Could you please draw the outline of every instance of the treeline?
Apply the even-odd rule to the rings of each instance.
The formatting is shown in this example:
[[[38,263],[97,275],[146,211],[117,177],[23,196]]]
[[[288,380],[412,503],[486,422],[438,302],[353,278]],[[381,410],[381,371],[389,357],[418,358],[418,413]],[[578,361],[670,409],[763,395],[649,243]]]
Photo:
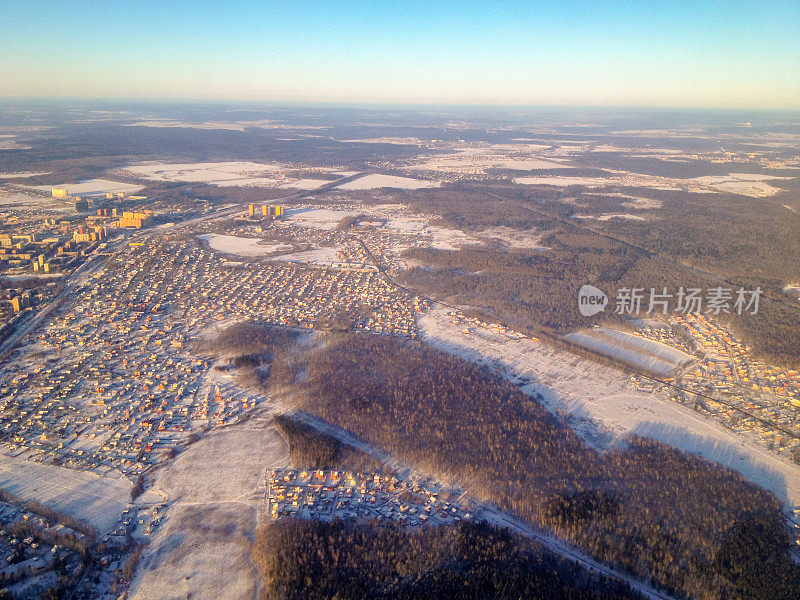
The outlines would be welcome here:
[[[332,340],[310,359],[305,409],[440,477],[466,486],[471,492],[537,524],[547,527],[575,542],[600,559],[619,566],[680,597],[707,599],[790,599],[787,590],[800,591],[800,569],[788,556],[789,538],[782,528],[781,504],[771,493],[744,480],[738,473],[648,439],[631,436],[625,445],[602,455],[583,443],[574,432],[516,387],[482,367],[419,344],[375,336],[347,335]],[[720,559],[738,529],[755,522],[771,525],[770,535],[762,536],[759,529],[748,529],[760,542],[736,549],[733,566]],[[760,577],[752,566],[767,560],[774,567],[769,578]]]
[[[545,598],[549,600],[617,600],[642,598],[625,584],[593,575],[575,563],[562,558],[532,541],[500,528],[483,523],[463,523],[449,527],[424,528],[412,533],[400,526],[370,522],[362,524],[281,519],[257,530],[252,557],[264,576],[267,597],[285,600],[339,599],[344,600],[369,599],[403,600],[435,598],[445,600]]]
[[[290,448],[290,456],[293,466],[300,468],[317,468],[326,469],[335,467],[340,450],[340,443],[336,439],[321,433],[303,423],[284,415],[277,415],[274,419],[275,425],[288,441]]]
[[[23,501],[13,494],[0,487],[0,501],[19,506],[30,512],[38,515],[49,521],[57,523],[93,538],[97,533],[95,528],[89,524],[78,520],[58,512],[51,508],[37,501]]]
[[[250,321],[245,321],[230,325],[219,332],[216,338],[203,342],[200,349],[206,351],[229,356],[240,356],[269,353],[273,352],[276,348],[283,347],[293,342],[296,338],[297,334],[291,330],[267,326]]]
[[[270,380],[293,381],[295,374],[288,372],[289,364],[284,356],[297,337],[297,333],[291,330],[268,326],[253,322],[247,321],[233,324],[224,329],[213,339],[202,340],[196,343],[195,350],[202,354],[213,354],[227,357],[229,361],[228,367],[236,370],[237,382],[244,387],[254,388],[266,386]]]
[[[374,458],[354,448],[287,415],[277,415],[274,419],[275,425],[288,442],[290,450],[290,457],[293,467],[307,469],[332,469],[358,471],[382,471],[382,464]]]

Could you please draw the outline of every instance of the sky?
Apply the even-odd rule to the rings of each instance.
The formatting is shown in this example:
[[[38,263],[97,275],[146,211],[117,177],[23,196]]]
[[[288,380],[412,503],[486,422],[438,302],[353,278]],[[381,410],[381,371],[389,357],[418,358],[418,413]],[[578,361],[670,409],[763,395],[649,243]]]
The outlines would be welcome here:
[[[385,103],[703,107],[800,109],[800,0],[780,2],[696,1],[556,1],[496,2],[413,0],[254,2],[250,1],[114,0],[0,0],[0,97],[59,97]]]

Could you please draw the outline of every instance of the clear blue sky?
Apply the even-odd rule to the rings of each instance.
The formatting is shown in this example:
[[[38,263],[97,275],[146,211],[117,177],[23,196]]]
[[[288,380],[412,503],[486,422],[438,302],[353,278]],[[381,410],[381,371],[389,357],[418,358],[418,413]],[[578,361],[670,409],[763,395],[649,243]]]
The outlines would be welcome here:
[[[328,0],[284,2],[146,0],[116,1],[0,0],[0,96],[241,99],[245,100],[489,104],[556,104],[800,108],[800,0],[780,2],[691,1],[480,2],[392,1],[336,2]]]

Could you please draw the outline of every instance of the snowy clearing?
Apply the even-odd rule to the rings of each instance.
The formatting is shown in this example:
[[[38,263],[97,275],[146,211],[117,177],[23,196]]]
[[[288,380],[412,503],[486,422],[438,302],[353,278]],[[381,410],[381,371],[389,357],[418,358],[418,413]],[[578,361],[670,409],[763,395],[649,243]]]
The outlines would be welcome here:
[[[476,233],[479,236],[499,243],[509,249],[524,249],[529,250],[534,249],[539,250],[548,249],[541,245],[542,234],[534,231],[523,231],[503,226],[499,226],[493,228],[485,229]]]
[[[740,472],[743,476],[775,493],[778,498],[800,506],[800,467],[772,453],[746,437],[730,431],[714,420],[706,418],[691,409],[671,401],[659,393],[638,392],[630,387],[628,377],[620,370],[596,363],[531,339],[513,339],[501,333],[483,330],[466,335],[462,333],[463,325],[455,324],[444,309],[435,309],[421,315],[419,322],[422,338],[433,346],[479,363],[495,364],[513,381],[522,376],[530,380],[519,382],[523,391],[531,395],[538,394],[544,406],[554,414],[563,414],[574,429],[588,443],[600,449],[608,448],[630,433],[651,437],[685,451],[699,455]]]
[[[93,473],[44,464],[0,454],[0,487],[23,500],[36,500],[63,514],[92,525],[102,532],[107,531],[116,526],[130,500],[131,483],[128,479],[116,472],[101,476]]]
[[[429,181],[405,177],[385,175],[381,174],[372,174],[364,176],[336,187],[345,190],[366,190],[384,188],[414,189],[439,187],[442,182],[434,181]]]
[[[533,156],[531,152],[534,148],[527,145],[519,144],[474,148],[465,148],[454,153],[426,157],[423,162],[406,167],[410,170],[428,170],[458,173],[484,173],[489,169],[537,170],[544,169],[570,169],[575,168],[549,158],[545,159]]]
[[[769,175],[757,174],[732,173],[727,176],[709,176],[696,178],[692,180],[717,191],[733,193],[758,198],[771,196],[782,191],[780,188],[767,184],[766,180],[790,179],[792,178],[778,177]]]
[[[626,213],[605,213],[600,215],[594,215],[574,214],[571,218],[575,219],[590,220],[607,221],[615,218],[619,218],[633,220],[646,220],[643,216]]]
[[[679,350],[657,342],[649,340],[620,331],[604,328],[581,331],[563,336],[570,341],[587,348],[638,367],[647,369],[664,376],[680,365],[690,362],[693,357]]]
[[[4,172],[0,173],[0,179],[5,179],[28,178],[38,176],[47,175],[51,172],[33,172],[25,171],[23,172]]]
[[[280,164],[265,164],[243,161],[234,162],[207,162],[174,164],[166,163],[151,163],[127,166],[124,170],[132,175],[152,180],[173,182],[204,183],[218,185],[240,187],[273,187],[277,188],[296,187],[303,189],[315,189],[330,182],[326,180],[291,177],[300,169]],[[334,172],[334,169],[321,169],[325,172]]]
[[[102,195],[108,193],[123,193],[127,194],[136,192],[144,188],[141,185],[117,182],[105,179],[91,179],[89,180],[83,180],[76,184],[64,184],[57,186],[43,185],[45,186],[31,186],[34,189],[50,192],[53,187],[60,187],[66,189],[69,195],[91,196]]]
[[[260,418],[236,428],[215,431],[189,447],[172,463],[163,467],[153,488],[170,497],[164,524],[155,533],[142,557],[130,587],[130,598],[140,600],[219,599],[252,600],[256,595],[259,574],[250,559],[250,550],[260,509],[264,508],[264,486],[267,476],[273,469],[290,465],[288,447],[276,429]]]
[[[281,243],[275,244],[269,244],[258,238],[249,238],[229,235],[213,234],[204,234],[196,236],[200,239],[208,242],[211,248],[220,252],[249,257],[266,255],[278,252],[291,250],[293,246]]]
[[[326,230],[333,230],[339,223],[344,218],[348,216],[355,216],[362,213],[361,211],[349,210],[338,210],[318,208],[298,208],[285,211],[285,221],[294,225]]]
[[[336,247],[317,247],[305,251],[279,256],[275,259],[290,262],[330,264],[342,262],[337,253],[341,250]]]
[[[11,191],[0,190],[0,209],[33,209],[39,211],[45,211],[63,213],[75,213],[74,203],[61,201],[53,198]]]

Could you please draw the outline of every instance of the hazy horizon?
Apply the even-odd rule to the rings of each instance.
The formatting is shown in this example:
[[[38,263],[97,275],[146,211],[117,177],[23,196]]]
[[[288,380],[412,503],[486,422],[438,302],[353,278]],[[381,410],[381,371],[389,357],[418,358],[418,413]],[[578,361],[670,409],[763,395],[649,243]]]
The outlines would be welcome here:
[[[0,3],[0,98],[93,98],[164,101],[194,101],[400,105],[635,107],[772,110],[800,109],[800,11],[796,2],[702,2],[646,4],[618,1],[594,5],[586,3],[524,3],[478,4],[405,2],[370,5],[350,1],[325,6],[314,3],[264,3],[241,0],[217,7],[179,1],[167,4],[146,1],[124,6],[89,2],[11,2]]]

